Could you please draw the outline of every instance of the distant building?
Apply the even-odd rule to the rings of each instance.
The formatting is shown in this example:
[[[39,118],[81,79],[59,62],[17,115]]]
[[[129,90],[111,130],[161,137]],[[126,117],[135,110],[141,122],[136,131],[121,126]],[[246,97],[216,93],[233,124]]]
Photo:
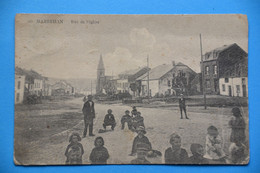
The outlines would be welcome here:
[[[126,71],[121,73],[118,75],[117,84],[117,92],[126,93],[128,93],[134,96],[141,94],[138,91],[138,84],[137,79],[141,76],[145,74],[150,69],[147,67],[139,67],[139,68],[131,70]],[[141,89],[140,90],[141,92]]]
[[[52,90],[52,95],[57,96],[74,95],[75,93],[75,88],[65,81],[66,80],[62,80],[57,82],[51,86]]]
[[[15,74],[15,104],[23,103],[24,97],[25,79],[25,76],[23,75],[19,75]]]
[[[42,95],[45,97],[48,97],[52,95],[52,89],[51,85],[48,81],[48,78],[46,77],[44,77],[43,84],[43,91]]]
[[[45,78],[35,71],[33,70],[27,70],[17,67],[15,68],[15,72],[17,75],[24,76],[25,76],[24,91],[24,98],[25,98],[30,95],[33,95],[42,96],[43,89],[43,85]]]
[[[163,95],[177,95],[180,93],[185,93],[189,94],[191,85],[191,81],[193,80],[196,75],[196,73],[190,68],[186,65],[182,63],[178,63],[176,66],[174,61],[173,60],[172,64],[166,64],[160,65],[154,68],[149,71],[149,82],[150,96]],[[141,95],[143,96],[147,96],[148,94],[148,73],[143,74],[140,78],[136,79],[141,81]]]
[[[97,79],[96,90],[96,94],[107,94],[112,95],[110,94],[124,93],[128,93],[134,95],[135,95],[135,92],[132,91],[130,87],[130,85],[136,82],[136,79],[148,71],[148,68],[146,67],[138,68],[133,70],[129,70],[121,73],[116,78],[115,80],[113,76],[106,76],[105,73],[105,69],[103,59],[101,54],[97,70]]]
[[[206,53],[203,57],[203,62],[202,67],[204,71],[204,80],[205,90],[207,94],[216,94],[234,96],[239,94],[234,94],[240,92],[240,96],[246,94],[247,88],[247,53],[242,49],[235,43],[230,45],[225,45],[219,48],[217,48],[211,51]],[[229,81],[237,83],[238,80],[241,85],[229,83]],[[241,81],[243,77],[243,82]]]

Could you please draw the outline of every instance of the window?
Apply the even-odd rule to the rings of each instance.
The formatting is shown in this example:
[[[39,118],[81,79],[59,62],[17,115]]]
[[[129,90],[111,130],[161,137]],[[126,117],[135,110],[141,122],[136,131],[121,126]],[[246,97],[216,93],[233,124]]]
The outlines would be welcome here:
[[[225,83],[228,83],[229,82],[229,78],[225,78]]]
[[[217,65],[214,65],[213,68],[213,74],[217,74]]]
[[[209,66],[206,66],[205,69],[205,75],[209,75]]]
[[[241,93],[240,92],[240,85],[236,85],[237,94]]]
[[[17,87],[19,90],[21,86],[19,85],[21,85],[21,81],[18,81],[18,86]]]
[[[20,95],[18,92],[16,96],[16,101],[19,102],[20,98],[19,99]]]
[[[222,91],[225,92],[225,84],[222,84]]]
[[[168,87],[172,86],[171,85],[171,83],[169,79],[168,81]]]
[[[246,85],[245,78],[242,78],[242,85]]]

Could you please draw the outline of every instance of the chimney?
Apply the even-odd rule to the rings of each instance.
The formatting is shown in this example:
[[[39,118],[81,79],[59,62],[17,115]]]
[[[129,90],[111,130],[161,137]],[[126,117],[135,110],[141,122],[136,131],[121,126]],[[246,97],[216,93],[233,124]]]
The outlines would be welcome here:
[[[172,61],[172,65],[174,68],[175,65],[175,61]]]

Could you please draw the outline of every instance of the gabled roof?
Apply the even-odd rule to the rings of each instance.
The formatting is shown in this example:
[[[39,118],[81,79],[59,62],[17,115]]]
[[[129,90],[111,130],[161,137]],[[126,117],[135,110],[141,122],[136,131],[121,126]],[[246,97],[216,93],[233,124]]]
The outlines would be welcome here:
[[[233,47],[237,47],[241,49],[243,53],[247,54],[246,55],[248,54],[240,47],[235,43],[228,45],[224,45],[221,47],[219,47],[210,51],[205,53],[203,57],[204,61],[213,60],[213,59],[217,59],[219,58],[219,54],[224,51]]]
[[[190,70],[192,74],[193,73],[196,74],[196,72],[195,72],[188,66],[180,62],[178,64],[174,66],[171,64],[165,64],[157,66],[149,71],[149,79],[152,80],[157,80],[161,78],[165,75],[170,71],[181,66],[184,66]],[[136,79],[139,80],[144,80],[142,79],[146,80],[147,78],[147,73],[146,73],[143,75]]]
[[[19,75],[24,75],[24,76],[32,78],[37,79],[43,80],[45,78],[37,72],[33,70],[26,70],[19,67],[15,67],[15,73]]]
[[[145,66],[146,67],[139,67],[135,69],[131,70],[126,70],[128,71],[123,72],[118,75],[119,79],[127,79],[131,81],[132,80],[134,80],[139,77],[146,73],[149,69],[149,68]]]
[[[151,80],[155,80],[159,79],[165,74],[170,71],[173,67],[172,64],[161,64],[163,65],[159,65],[149,71],[149,79]],[[138,78],[137,79],[137,80],[141,80],[146,78],[147,77],[147,73],[145,73],[145,74],[141,76]]]
[[[217,47],[219,48],[214,49],[211,51],[210,51],[206,53],[213,52],[221,52],[235,45],[238,45],[235,43],[228,45],[224,45],[221,47]]]
[[[104,70],[105,69],[104,66],[102,55],[100,55],[100,58],[98,66],[98,70]]]

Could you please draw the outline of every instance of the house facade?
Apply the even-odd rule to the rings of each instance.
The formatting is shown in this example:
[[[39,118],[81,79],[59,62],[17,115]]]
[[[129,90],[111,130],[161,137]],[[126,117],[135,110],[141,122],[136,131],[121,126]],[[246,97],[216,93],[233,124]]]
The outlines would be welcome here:
[[[166,64],[160,65],[154,68],[149,71],[149,84],[150,96],[154,96],[159,95],[157,96],[166,95],[177,95],[181,93],[184,93],[189,94],[189,93],[191,86],[191,81],[195,78],[196,74],[195,72],[186,65],[182,63],[178,63],[176,66],[174,61],[173,60],[172,64]],[[144,96],[148,95],[148,73],[147,73],[142,76],[138,79],[142,81],[141,82],[142,90],[141,88],[142,94],[140,95]]]
[[[204,74],[204,79],[203,83],[205,87],[205,92],[208,94],[221,94],[223,93],[222,88],[222,86],[224,78],[246,77],[247,75],[247,53],[242,49],[235,43],[230,45],[225,45],[219,48],[218,48],[206,53],[203,57],[203,62],[201,62],[201,68],[203,68]],[[220,83],[220,79],[222,79],[221,81]]]
[[[248,97],[248,87],[247,82],[248,84],[248,78],[246,77],[230,77],[228,78],[220,78],[219,80],[220,86],[219,91],[220,89],[220,95],[230,96],[235,97]]]
[[[24,86],[24,94],[23,98],[26,99],[27,97],[28,96],[33,95],[42,96],[43,90],[44,77],[40,75],[40,74],[35,71],[31,70],[27,70],[17,67],[16,66],[15,71],[16,75],[24,76],[25,77]]]

